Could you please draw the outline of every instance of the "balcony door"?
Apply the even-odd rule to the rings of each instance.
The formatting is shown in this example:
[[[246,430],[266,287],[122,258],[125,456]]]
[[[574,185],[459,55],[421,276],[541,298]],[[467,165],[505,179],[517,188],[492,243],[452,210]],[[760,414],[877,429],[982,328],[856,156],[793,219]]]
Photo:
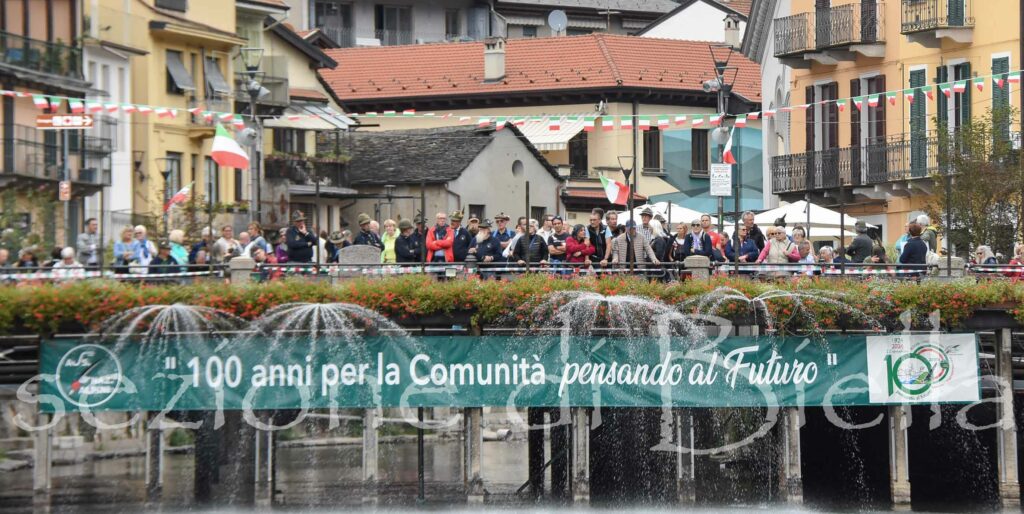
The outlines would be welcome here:
[[[807,176],[807,185],[809,190],[838,186],[839,111],[834,100],[838,99],[838,82],[807,86],[807,102],[812,104],[807,110],[808,163],[811,172]]]
[[[963,26],[965,22],[965,0],[945,0],[948,2],[947,21],[948,26],[955,27]]]
[[[851,109],[851,146],[855,147],[851,152],[851,175],[848,182],[857,186],[867,180],[874,182],[887,181],[886,112],[885,100],[886,82],[884,75],[858,78],[851,81],[851,95],[855,97],[862,95],[867,98],[878,96],[878,107],[871,107],[866,99],[861,110]]]
[[[915,178],[924,177],[927,173],[927,95],[918,88],[925,86],[927,70],[923,69],[918,69],[910,71],[910,85],[914,90],[914,99],[910,111],[910,137],[911,149],[910,162],[911,176]]]
[[[376,18],[375,23],[377,39],[381,40],[383,46],[413,44],[412,31],[412,8],[407,6],[395,6],[377,5],[376,10]]]
[[[878,37],[879,24],[878,19],[878,6],[876,0],[864,0],[861,4],[860,22],[861,28],[861,42],[866,43],[873,43],[877,41]]]
[[[826,48],[831,46],[831,0],[815,0],[815,39],[817,48]]]

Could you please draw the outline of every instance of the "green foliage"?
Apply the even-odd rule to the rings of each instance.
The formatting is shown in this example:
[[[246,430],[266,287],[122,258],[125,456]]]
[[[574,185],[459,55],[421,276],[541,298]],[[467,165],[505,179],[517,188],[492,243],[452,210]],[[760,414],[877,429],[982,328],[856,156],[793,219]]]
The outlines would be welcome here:
[[[168,447],[178,447],[192,445],[194,442],[194,435],[192,431],[180,428],[175,428],[168,437]]]
[[[104,281],[86,281],[56,285],[0,286],[0,335],[16,331],[50,335],[63,326],[95,328],[106,318],[134,307],[179,302],[216,308],[247,319],[255,319],[272,307],[289,302],[347,302],[370,308],[400,323],[414,323],[423,316],[470,314],[474,323],[519,325],[529,321],[534,309],[553,292],[571,290],[595,291],[607,295],[636,295],[675,305],[720,287],[734,288],[751,298],[774,289],[844,295],[841,303],[864,312],[871,319],[892,323],[899,314],[909,309],[921,314],[940,309],[944,325],[956,328],[979,307],[1000,305],[1024,323],[1024,284],[997,280],[980,282],[973,280],[908,282],[843,280],[802,277],[780,282],[760,282],[731,277],[663,283],[625,277],[560,280],[539,273],[508,281],[484,281],[473,279],[439,282],[430,277],[410,275],[377,279],[357,279],[333,285],[324,281],[288,280],[259,284],[229,285],[213,281],[185,286],[127,284]],[[837,328],[850,321],[846,311],[826,302],[783,298],[767,301],[768,309],[781,324],[774,328],[799,330]],[[750,315],[749,305],[740,302],[726,302],[719,314],[730,318]],[[806,320],[793,316],[797,309],[810,312],[817,321],[816,327],[806,327]]]
[[[973,117],[952,131],[944,123],[938,123],[938,170],[933,176],[936,186],[934,201],[928,206],[933,222],[942,225],[946,223],[945,212],[948,199],[952,226],[944,227],[958,253],[962,254],[979,245],[991,245],[994,251],[1012,255],[1014,239],[1024,236],[1021,222],[1024,216],[1024,171],[1021,167],[1021,151],[1014,148],[1014,143],[1005,130],[1009,120],[1015,119],[1018,113],[1012,108],[1008,110],[987,111],[984,115]]]

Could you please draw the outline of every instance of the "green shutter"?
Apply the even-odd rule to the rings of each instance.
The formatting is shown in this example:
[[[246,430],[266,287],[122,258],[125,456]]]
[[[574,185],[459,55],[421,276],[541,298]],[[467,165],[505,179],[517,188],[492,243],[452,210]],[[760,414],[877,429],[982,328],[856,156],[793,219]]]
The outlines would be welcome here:
[[[948,123],[948,99],[942,92],[941,87],[936,87],[937,118],[940,124]],[[944,66],[937,67],[937,86],[948,82],[949,80],[948,68]]]
[[[952,27],[959,26],[963,26],[965,21],[965,9],[964,4],[965,0],[948,0],[947,25]]]
[[[910,114],[911,150],[911,174],[915,177],[921,177],[926,174],[927,164],[926,134],[927,128],[927,97],[921,90],[915,90],[915,95]],[[926,85],[926,69],[910,71],[910,88],[918,88]]]
[[[1009,137],[1009,118],[1006,114],[1010,106],[1009,97],[1010,85],[1007,81],[1006,75],[1009,71],[1009,57],[993,58],[992,65],[992,73],[995,78],[991,85],[992,89],[992,107],[993,113],[1000,126],[994,130],[995,137]],[[1000,79],[1003,81],[1003,87],[999,87],[995,82]],[[1002,120],[999,119],[1000,115],[1004,116]]]
[[[966,82],[967,86],[964,93],[960,95],[959,113],[960,127],[970,122],[972,114],[971,109],[973,85],[971,81],[971,64],[968,62],[960,65],[959,79]]]

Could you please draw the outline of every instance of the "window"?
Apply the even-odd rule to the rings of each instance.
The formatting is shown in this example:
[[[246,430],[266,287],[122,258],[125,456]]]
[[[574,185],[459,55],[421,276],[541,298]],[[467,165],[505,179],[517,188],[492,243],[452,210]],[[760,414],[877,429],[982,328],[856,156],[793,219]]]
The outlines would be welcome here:
[[[314,0],[311,16],[311,27],[319,27],[331,39],[342,47],[348,47],[354,45],[354,35],[352,27],[351,5],[340,3],[335,0]]]
[[[445,29],[446,39],[451,40],[459,38],[461,35],[459,20],[459,11],[456,9],[450,9],[445,11]]]
[[[467,217],[474,216],[478,218],[482,221],[486,216],[486,209],[485,205],[477,204],[470,204],[468,207]]]
[[[586,177],[589,169],[588,162],[588,132],[580,132],[568,142],[568,146],[569,162],[571,170],[574,175],[579,174]]]
[[[691,150],[692,160],[691,175],[705,177],[709,175],[709,131],[705,129],[692,129]]]
[[[182,57],[182,52],[173,50],[167,50],[166,55],[166,65],[167,69],[166,80],[166,92],[173,94],[183,94],[185,90],[194,90],[195,86],[192,77],[186,69]]]
[[[659,129],[653,127],[643,133],[643,171],[649,171],[657,173],[662,172],[661,159],[661,135]]]
[[[170,172],[167,178],[166,185],[167,190],[166,194],[166,198],[168,198],[181,188],[181,163],[183,154],[178,152],[167,152],[166,154],[167,162],[165,163],[168,167]]]
[[[225,96],[230,95],[231,89],[221,72],[219,60],[213,57],[206,57],[204,65],[204,71],[207,87],[206,94],[207,98]]]
[[[530,213],[531,219],[536,220],[542,227],[543,223],[543,219],[547,211],[546,207],[540,206],[531,206]]]
[[[207,156],[205,159],[205,170],[207,185],[207,200],[215,203],[220,202],[219,187],[219,168],[216,162],[211,157]]]
[[[273,151],[294,154],[302,154],[306,153],[305,144],[305,130],[293,129],[277,128],[273,130]]]
[[[524,38],[537,38],[537,26],[522,26],[522,34]]]
[[[235,168],[234,171],[234,201],[237,202],[243,201],[244,197],[244,186],[245,184],[243,176],[243,170]]]
[[[1009,137],[1010,125],[1009,111],[1010,105],[1010,86],[1007,80],[1007,74],[1009,71],[1010,65],[1008,57],[1000,57],[992,59],[992,73],[995,77],[997,81],[1001,81],[1002,87],[997,84],[993,84],[992,91],[992,107],[995,120],[997,123],[997,130],[994,131],[995,137],[999,137],[1004,138]]]
[[[155,7],[171,10],[182,12],[187,12],[187,0],[155,0]]]
[[[376,38],[380,40],[382,45],[401,45],[413,43],[412,32],[412,11],[410,6],[391,6],[377,5],[375,20]]]

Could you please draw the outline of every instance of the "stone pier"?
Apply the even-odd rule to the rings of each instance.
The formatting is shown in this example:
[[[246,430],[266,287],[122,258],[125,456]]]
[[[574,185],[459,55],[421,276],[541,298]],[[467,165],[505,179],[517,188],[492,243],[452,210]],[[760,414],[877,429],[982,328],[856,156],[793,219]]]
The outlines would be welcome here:
[[[590,503],[590,414],[587,408],[576,407],[572,409],[571,463],[572,475],[570,483],[573,502],[577,504],[586,505]]]
[[[1018,475],[1018,457],[1016,420],[1014,410],[1011,330],[1001,329],[996,332],[997,340],[996,371],[1000,384],[999,397],[1000,401],[997,405],[997,417],[999,424],[997,430],[999,493],[1001,505],[1005,508],[1016,508],[1020,507],[1021,491]]]
[[[466,494],[468,503],[477,504],[483,503],[485,495],[482,473],[482,445],[483,441],[482,422],[482,408],[466,408],[463,419],[464,429]]]
[[[894,510],[909,510],[911,505],[911,486],[909,476],[909,446],[907,426],[909,406],[888,406],[889,422],[890,476],[890,496]]]
[[[781,466],[780,475],[780,492],[782,496],[789,504],[803,504],[803,491],[801,461],[800,429],[803,424],[800,411],[797,407],[784,407],[781,414],[780,439]]]
[[[378,501],[379,453],[379,429],[381,412],[377,409],[366,409],[363,415],[362,450],[362,477],[366,493],[363,498],[363,503],[374,504]]]
[[[676,477],[678,502],[685,504],[692,504],[696,503],[694,438],[693,417],[691,409],[675,409],[675,443],[678,449],[687,449],[687,451],[676,451]]]

